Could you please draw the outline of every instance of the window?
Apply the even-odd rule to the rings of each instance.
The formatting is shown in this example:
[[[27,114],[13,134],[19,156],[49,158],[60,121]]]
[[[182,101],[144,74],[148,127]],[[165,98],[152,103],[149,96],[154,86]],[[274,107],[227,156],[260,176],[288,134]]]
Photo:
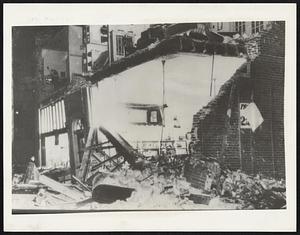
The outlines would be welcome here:
[[[90,43],[90,27],[88,26],[83,26],[83,44],[87,44]]]
[[[100,29],[100,37],[101,43],[105,43],[108,42],[108,27],[107,25],[103,25]]]
[[[128,112],[128,119],[132,124],[139,125],[162,125],[162,118],[161,109],[160,107],[156,105],[142,104],[135,104],[129,103],[127,104]]]
[[[123,42],[123,36],[119,35],[116,35],[116,54],[120,56],[124,56],[125,54],[125,50]]]
[[[218,22],[217,25],[217,30],[222,30],[223,28],[223,22]]]
[[[157,123],[158,121],[158,111],[156,110],[152,110],[154,111],[150,111],[150,123]]]
[[[107,25],[103,25],[100,29],[100,33],[104,35],[107,35],[108,33],[108,26]]]
[[[101,36],[101,43],[104,43],[108,41],[108,37],[106,36]]]
[[[252,21],[251,24],[251,28],[252,34],[257,33],[263,30],[264,28],[264,26],[263,21]]]
[[[156,108],[152,108],[147,110],[147,124],[150,125],[162,125],[162,118],[160,110],[157,106]]]
[[[127,35],[128,36],[123,37],[123,43],[125,52],[125,56],[126,56],[133,53],[135,50],[133,43],[133,39],[132,37]]]
[[[235,31],[238,32],[240,33],[238,34],[244,34],[246,30],[246,27],[245,22],[235,22]]]
[[[61,78],[65,78],[65,72],[61,72],[60,74]]]

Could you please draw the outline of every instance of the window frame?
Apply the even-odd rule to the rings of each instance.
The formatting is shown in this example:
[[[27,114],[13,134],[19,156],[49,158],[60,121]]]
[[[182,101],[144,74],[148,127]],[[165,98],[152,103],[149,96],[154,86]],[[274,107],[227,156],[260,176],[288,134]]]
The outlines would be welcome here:
[[[125,56],[125,52],[124,39],[123,41],[124,36],[122,35],[116,35],[116,55],[119,56]]]
[[[244,34],[246,31],[246,22],[244,21],[240,21],[242,22],[235,22],[235,30],[237,33],[238,31],[240,35]]]
[[[143,104],[131,103],[127,103],[126,105],[129,110],[134,109],[132,110],[137,110],[145,112],[146,115],[145,120],[146,121],[140,122],[142,121],[137,122],[131,121],[131,124],[137,125],[152,126],[150,125],[158,126],[162,126],[163,124],[162,111],[160,106],[156,105]],[[156,112],[156,121],[152,121],[151,116],[152,112]]]
[[[263,29],[264,31],[264,22],[262,21],[252,21],[251,24],[251,30],[252,34],[254,34],[262,31]]]
[[[223,22],[217,22],[217,30],[223,30]]]

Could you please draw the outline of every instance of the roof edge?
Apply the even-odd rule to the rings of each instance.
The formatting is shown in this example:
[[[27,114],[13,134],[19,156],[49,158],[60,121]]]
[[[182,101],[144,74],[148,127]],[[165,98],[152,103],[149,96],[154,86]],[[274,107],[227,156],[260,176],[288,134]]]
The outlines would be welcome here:
[[[157,58],[163,56],[180,52],[185,52],[198,53],[212,55],[212,54],[236,57],[240,57],[242,55],[247,55],[247,51],[244,45],[238,44],[223,43],[219,43],[204,41],[197,40],[183,36],[176,35],[167,39],[164,39],[157,44],[151,45],[146,48],[141,49],[126,57],[114,62],[109,66],[95,72],[92,76],[87,79],[93,83],[100,81],[109,76],[120,73],[128,69]]]

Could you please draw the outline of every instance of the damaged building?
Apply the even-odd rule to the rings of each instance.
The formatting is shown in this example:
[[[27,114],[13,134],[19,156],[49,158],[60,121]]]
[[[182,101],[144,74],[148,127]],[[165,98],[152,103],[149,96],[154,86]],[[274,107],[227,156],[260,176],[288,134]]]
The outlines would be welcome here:
[[[240,170],[246,174],[254,176],[258,174],[278,179],[285,178],[283,113],[284,79],[284,22],[249,22],[227,23],[222,24],[157,24],[142,28],[109,26],[65,26],[53,38],[40,41],[36,54],[39,62],[37,70],[44,88],[40,90],[38,113],[38,133],[35,163],[41,169],[64,168],[64,180],[69,180],[93,191],[97,198],[107,196],[94,185],[103,187],[106,173],[99,178],[99,171],[122,172],[126,165],[142,171],[149,169],[153,170],[153,163],[161,164],[161,157],[172,159],[165,165],[170,166],[170,162],[180,162],[174,173],[184,177],[195,189],[211,191],[214,179],[222,174],[222,169],[233,171]],[[50,43],[63,47],[53,49]],[[129,197],[132,191],[129,186],[127,190]],[[150,173],[142,181],[154,174]],[[210,184],[208,177],[212,177]]]

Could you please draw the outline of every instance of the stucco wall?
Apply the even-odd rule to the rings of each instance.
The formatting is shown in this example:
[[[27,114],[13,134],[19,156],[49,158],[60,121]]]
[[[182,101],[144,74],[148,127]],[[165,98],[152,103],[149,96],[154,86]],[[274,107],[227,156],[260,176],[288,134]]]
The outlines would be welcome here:
[[[168,137],[178,140],[178,136],[183,136],[191,130],[193,114],[199,109],[199,106],[204,105],[212,98],[209,94],[211,74],[212,56],[198,54],[184,53],[178,53],[178,54],[165,58],[159,58],[132,68],[121,73],[107,78],[100,82],[92,88],[93,112],[94,125],[105,125],[108,129],[113,128],[129,141],[144,140],[160,140],[161,126],[137,126],[129,124],[132,117],[128,114],[128,110],[124,107],[123,103],[137,103],[162,105],[162,94],[163,69],[161,60],[166,59],[165,68],[165,99],[168,106],[165,110],[165,115],[166,125],[164,129],[164,139]],[[220,85],[230,78],[233,73],[241,64],[245,62],[244,58],[216,56],[215,55],[214,74],[216,81],[216,91],[218,91]],[[173,117],[177,118],[181,128],[174,128]]]

